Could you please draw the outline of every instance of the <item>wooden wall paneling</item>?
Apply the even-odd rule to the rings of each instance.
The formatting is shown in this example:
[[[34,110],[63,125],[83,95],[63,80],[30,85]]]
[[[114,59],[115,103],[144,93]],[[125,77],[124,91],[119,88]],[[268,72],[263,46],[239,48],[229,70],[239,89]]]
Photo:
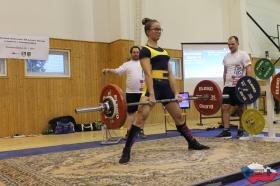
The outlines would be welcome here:
[[[0,132],[0,136],[8,136],[9,124],[9,117],[8,117],[10,109],[11,108],[9,102],[9,85],[7,79],[3,77],[1,77],[0,80],[1,91],[0,92],[0,125],[1,129]]]
[[[99,105],[99,97],[102,87],[108,83],[112,83],[116,84],[125,90],[125,77],[112,76],[104,78],[101,71],[104,68],[115,68],[125,62],[130,55],[129,50],[134,41],[124,40],[120,40],[110,43],[100,43],[81,41],[66,40],[60,39],[50,39],[50,48],[70,50],[71,78],[32,78],[24,76],[24,60],[8,60],[8,77],[1,77],[0,82],[2,89],[0,93],[0,112],[0,137],[9,136],[17,134],[38,134],[48,127],[48,121],[54,117],[65,115],[72,115],[78,123],[93,122],[100,118],[100,113],[95,113],[75,114],[74,109],[78,107]],[[157,104],[151,114],[147,122],[152,124],[157,123],[163,123],[164,119],[161,105]],[[181,57],[181,51],[170,51],[172,57]],[[183,85],[183,81],[178,81],[178,88],[182,90]]]
[[[116,68],[123,64],[124,62],[128,61],[128,59],[130,56],[129,50],[131,46],[133,46],[134,41],[124,40],[118,40],[109,44],[109,58],[108,63],[106,68]],[[106,79],[105,80],[106,84],[113,83],[119,86],[125,91],[126,85],[125,86],[126,77],[125,75],[121,76],[111,75],[107,75],[102,77]]]
[[[186,109],[186,115],[187,119],[196,120],[200,119],[199,118],[199,113],[195,108],[193,101],[190,101],[190,109]],[[181,58],[181,60],[182,62],[183,63],[182,55],[182,51],[180,50],[167,49],[168,52],[171,57]],[[176,80],[177,85],[177,89],[178,91],[183,92],[184,90],[184,80],[182,77],[182,80]],[[182,69],[183,68],[183,64],[182,65]],[[189,93],[192,94],[192,92]],[[183,78],[183,73],[182,76]]]
[[[24,80],[24,90],[22,96],[22,98],[24,101],[22,108],[22,115],[20,116],[22,120],[22,125],[24,125],[24,129],[25,130],[17,132],[20,134],[26,134],[30,133],[28,131],[32,132],[36,134],[38,131],[39,130],[33,127],[38,125],[35,124],[37,124],[35,118],[39,115],[38,112],[37,103],[38,99],[36,94],[34,90],[35,85],[35,81],[31,79],[30,80],[32,81],[28,81]],[[17,124],[15,123],[10,123],[15,125]],[[13,135],[15,134],[10,134]]]
[[[82,69],[77,73],[81,73],[84,72],[83,80],[83,90],[82,94],[84,98],[84,103],[81,105],[75,107],[90,106],[94,106],[99,104],[99,96],[101,91],[102,85],[102,81],[101,70],[103,66],[107,62],[108,58],[106,54],[108,50],[108,48],[107,44],[101,43],[88,43],[86,48],[85,49],[85,54],[86,54],[80,61],[85,63],[83,70]],[[78,122],[92,122],[96,121],[100,118],[99,115],[101,113],[87,113],[85,114],[80,114],[76,115],[79,119],[78,118]]]
[[[120,66],[129,59],[130,55],[130,47],[134,45],[134,42],[129,40],[118,40],[109,44],[109,53],[108,51],[109,60],[107,61],[106,68],[116,68]],[[103,74],[102,78],[105,79],[102,81],[106,84],[108,84],[112,83],[117,85],[123,90],[124,94],[126,90],[126,75],[119,76],[117,75],[110,74],[105,76]]]
[[[22,119],[22,115],[21,111],[23,106],[23,98],[22,100],[23,94],[23,83],[22,79],[24,63],[23,60],[10,60],[9,63],[9,67],[13,69],[15,69],[10,71],[10,75],[14,75],[11,78],[12,81],[9,81],[10,86],[9,87],[9,92],[10,98],[14,98],[9,100],[11,111],[10,109],[9,116],[9,132],[13,132],[13,134],[17,134],[24,129],[24,123]]]
[[[91,122],[96,121],[99,117],[99,113],[92,113],[77,115],[74,111],[75,108],[81,106],[92,106],[98,104],[101,87],[101,70],[108,59],[108,44],[104,43],[99,43],[65,40],[51,39],[50,44],[51,48],[60,49],[66,49],[71,51],[71,78],[28,78],[24,77],[24,65],[23,60],[9,60],[8,65],[8,78],[1,78],[1,85],[7,89],[1,93],[5,95],[1,97],[1,104],[9,107],[4,109],[2,106],[0,115],[1,121],[0,125],[2,129],[0,135],[2,137],[17,134],[36,134],[40,133],[48,126],[48,122],[51,118],[64,115],[73,115],[78,122]]]
[[[101,45],[103,44],[90,44],[92,45],[86,48],[89,49],[88,53],[91,53],[90,54],[86,60],[88,60],[87,62],[86,73],[89,78],[84,79],[86,80],[87,85],[85,86],[90,88],[86,89],[87,104],[90,105],[98,105],[99,103],[99,97],[101,90],[102,86],[101,85],[101,80],[100,78],[102,73],[101,72],[101,65],[105,63],[108,59],[106,52],[108,48],[109,47],[105,47]],[[87,119],[87,121],[93,122],[99,119],[99,114],[101,113],[89,113]]]

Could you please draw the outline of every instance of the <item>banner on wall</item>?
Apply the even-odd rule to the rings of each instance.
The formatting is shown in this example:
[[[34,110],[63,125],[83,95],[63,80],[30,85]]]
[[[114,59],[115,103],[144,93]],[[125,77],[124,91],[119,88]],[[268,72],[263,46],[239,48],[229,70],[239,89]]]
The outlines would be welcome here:
[[[46,60],[48,59],[49,49],[49,37],[31,36],[18,35],[0,34],[0,58],[4,58],[25,59],[42,60]]]

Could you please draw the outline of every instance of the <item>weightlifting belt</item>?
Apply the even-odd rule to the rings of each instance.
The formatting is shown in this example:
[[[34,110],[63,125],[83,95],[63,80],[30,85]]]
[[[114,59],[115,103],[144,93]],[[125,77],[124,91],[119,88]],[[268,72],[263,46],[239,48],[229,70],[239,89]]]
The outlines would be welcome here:
[[[155,79],[168,79],[169,74],[168,71],[162,70],[152,70],[152,78]]]

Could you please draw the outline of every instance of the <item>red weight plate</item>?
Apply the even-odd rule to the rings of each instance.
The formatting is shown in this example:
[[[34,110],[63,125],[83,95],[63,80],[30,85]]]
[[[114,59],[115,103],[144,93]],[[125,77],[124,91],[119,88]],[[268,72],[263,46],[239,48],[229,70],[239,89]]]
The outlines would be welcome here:
[[[280,73],[279,73],[275,75],[272,80],[271,85],[271,92],[274,97],[277,101],[280,101]]]
[[[116,104],[112,107],[114,113],[113,117],[106,117],[106,116],[102,111],[101,114],[101,121],[106,125],[108,129],[118,129],[123,126],[123,125],[125,122],[127,114],[126,111],[126,103],[122,89],[116,85],[112,84],[109,84],[103,88],[100,97],[100,103],[103,103],[104,100],[109,97],[114,99],[112,100],[114,100]]]
[[[207,95],[208,97],[208,99],[195,99],[194,102],[196,108],[201,114],[206,115],[212,115],[216,113],[220,109],[222,102],[222,93],[218,84],[213,81],[209,80],[204,80],[202,81],[201,81],[196,85],[193,96],[202,96]]]

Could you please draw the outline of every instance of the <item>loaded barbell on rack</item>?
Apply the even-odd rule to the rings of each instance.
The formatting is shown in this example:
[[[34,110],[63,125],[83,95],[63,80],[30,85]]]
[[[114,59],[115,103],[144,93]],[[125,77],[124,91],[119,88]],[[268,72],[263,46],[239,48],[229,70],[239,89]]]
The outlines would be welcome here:
[[[265,126],[265,119],[262,113],[255,109],[248,109],[242,114],[241,118],[241,122],[244,129],[246,131],[250,134],[252,135],[256,135],[259,134],[264,130]],[[272,79],[270,88],[273,96],[277,101],[280,101],[280,73],[277,73]],[[272,118],[272,123],[268,123],[268,125],[275,124],[279,124],[280,122],[280,120],[278,119],[274,120],[274,118]],[[266,67],[268,66],[271,67],[268,64]]]
[[[147,105],[151,102],[146,102],[126,103],[123,91],[118,86],[113,84],[109,84],[103,88],[99,99],[100,103],[99,106],[83,108],[77,108],[74,110],[78,113],[89,112],[101,112],[101,119],[108,129],[117,129],[121,127],[125,122],[126,118],[126,107],[136,105]],[[216,113],[221,108],[223,98],[229,97],[229,95],[223,95],[218,84],[213,81],[209,80],[202,80],[195,87],[193,95],[186,99],[189,100],[194,100],[195,107],[201,114],[206,115],[211,115]],[[252,103],[256,101],[260,95],[260,87],[257,81],[253,78],[248,76],[244,76],[236,83],[235,93],[237,97],[243,104],[248,104]],[[173,99],[156,100],[156,103],[173,102],[179,101],[175,98]]]

